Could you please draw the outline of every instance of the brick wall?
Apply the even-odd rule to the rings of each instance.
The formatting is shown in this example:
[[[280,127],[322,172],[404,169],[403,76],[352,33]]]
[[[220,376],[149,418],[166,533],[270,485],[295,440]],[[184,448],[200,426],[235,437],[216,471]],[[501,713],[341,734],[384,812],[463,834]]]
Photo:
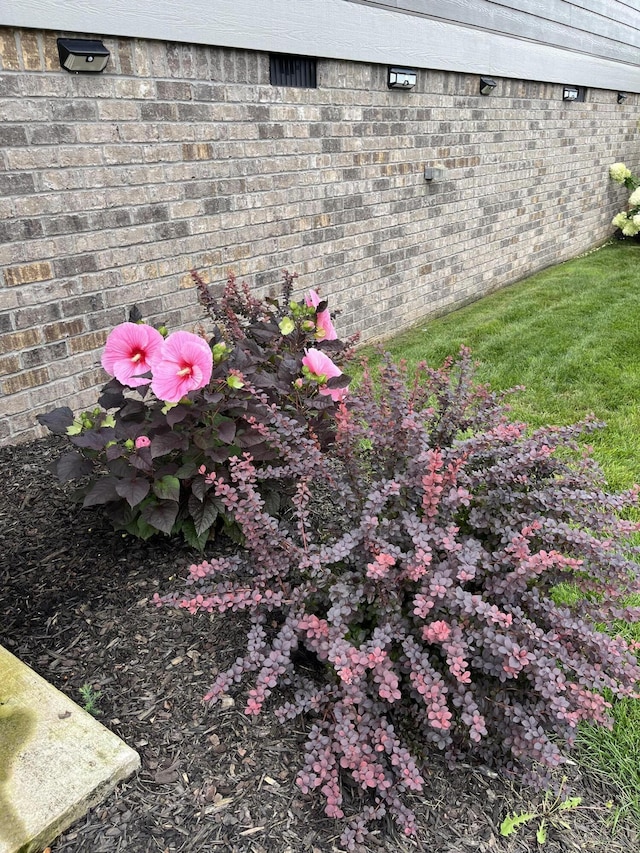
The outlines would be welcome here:
[[[104,376],[99,366],[100,348],[108,332],[135,302],[147,319],[187,328],[200,318],[188,272],[196,266],[211,283],[223,283],[230,268],[261,290],[278,283],[282,268],[298,271],[300,288],[317,287],[342,314],[337,327],[344,336],[361,328],[365,340],[385,336],[427,315],[440,313],[594,246],[611,234],[610,221],[627,197],[607,179],[607,166],[618,159],[638,167],[637,94],[618,106],[614,91],[589,90],[586,103],[562,103],[559,85],[502,79],[490,97],[480,97],[476,76],[422,70],[412,92],[388,90],[386,67],[319,59],[317,90],[271,87],[266,53],[123,39],[104,39],[112,54],[105,74],[72,76],[59,68],[55,33],[0,29],[0,338],[0,443],[12,443],[41,435],[34,416],[57,405],[91,407]],[[445,181],[426,184],[423,168],[436,162],[448,167]]]

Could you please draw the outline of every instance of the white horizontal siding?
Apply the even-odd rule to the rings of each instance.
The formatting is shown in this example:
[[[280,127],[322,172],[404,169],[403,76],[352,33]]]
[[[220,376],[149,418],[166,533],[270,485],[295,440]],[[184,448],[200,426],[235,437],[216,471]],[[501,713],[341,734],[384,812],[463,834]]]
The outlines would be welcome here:
[[[589,0],[587,8],[583,3],[558,0],[506,0],[497,3],[492,0],[475,0],[471,3],[464,0],[349,0],[365,5],[467,25],[483,30],[501,33],[590,54],[594,56],[640,65],[640,13],[615,0]]]
[[[193,0],[185,6],[170,0],[52,0],[22,0],[4,4],[0,10],[0,25],[64,31],[68,33],[125,36],[260,50],[474,73],[640,92],[640,65],[526,38],[419,15],[401,14],[396,10],[349,0]]]

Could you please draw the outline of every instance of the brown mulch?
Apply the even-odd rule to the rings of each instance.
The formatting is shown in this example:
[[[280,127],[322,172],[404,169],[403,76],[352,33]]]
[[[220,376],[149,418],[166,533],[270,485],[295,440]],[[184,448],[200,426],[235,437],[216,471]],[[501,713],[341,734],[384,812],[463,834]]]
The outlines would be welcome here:
[[[52,853],[114,853],[196,853],[216,850],[243,853],[332,853],[339,850],[340,823],[325,817],[317,799],[302,795],[294,782],[304,751],[305,722],[301,720],[284,729],[268,711],[256,719],[243,715],[242,691],[225,706],[206,707],[201,700],[217,671],[227,667],[244,647],[243,621],[237,616],[207,617],[151,606],[152,594],[179,589],[187,567],[198,556],[166,538],[141,542],[111,530],[97,511],[79,509],[48,468],[64,442],[54,438],[0,450],[0,643],[81,705],[80,688],[89,684],[98,694],[99,720],[140,753],[142,769],[53,843]],[[451,773],[435,755],[426,773],[427,785],[421,797],[413,800],[420,831],[417,839],[406,839],[388,822],[376,827],[362,851],[453,853],[503,851],[530,853],[538,849],[533,822],[508,840],[499,835],[500,822],[508,812],[523,812],[540,799],[482,768],[463,766]],[[621,821],[613,831],[608,800],[616,800],[616,793],[573,766],[569,770],[571,792],[583,797],[584,808],[568,817],[572,829],[551,829],[544,850],[626,853],[640,848],[634,827]]]

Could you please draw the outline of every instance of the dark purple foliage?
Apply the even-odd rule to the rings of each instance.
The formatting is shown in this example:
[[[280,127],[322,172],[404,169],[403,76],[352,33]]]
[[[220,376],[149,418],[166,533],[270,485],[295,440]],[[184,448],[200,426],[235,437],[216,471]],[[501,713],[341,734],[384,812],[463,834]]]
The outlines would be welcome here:
[[[131,390],[114,378],[103,388],[98,408],[77,417],[66,406],[37,418],[55,434],[66,435],[78,449],[61,456],[56,469],[61,481],[87,478],[77,494],[85,507],[102,506],[115,527],[145,539],[155,534],[182,535],[191,546],[201,549],[221,528],[236,538],[240,534],[222,500],[215,493],[204,474],[228,472],[229,460],[249,451],[255,463],[277,467],[280,452],[277,440],[268,440],[269,405],[274,403],[300,424],[308,426],[324,446],[333,439],[335,403],[330,396],[319,394],[317,383],[303,380],[301,361],[308,347],[320,348],[341,364],[349,358],[354,339],[346,343],[336,340],[318,340],[317,312],[327,307],[325,301],[316,309],[291,299],[294,276],[285,272],[280,299],[258,300],[231,275],[218,305],[199,275],[192,273],[201,303],[215,324],[211,341],[215,365],[209,384],[171,407],[155,397],[145,384]],[[289,491],[280,473],[277,483],[262,478],[261,492],[271,513],[283,511]],[[133,310],[129,319],[139,322],[140,314]],[[279,323],[287,317],[289,325],[282,331]]]
[[[596,630],[616,618],[637,619],[639,612],[624,607],[625,597],[639,589],[637,563],[633,561],[627,534],[637,526],[620,520],[620,511],[637,503],[637,492],[608,495],[595,463],[578,449],[577,438],[598,426],[592,422],[528,433],[523,424],[509,423],[502,400],[474,382],[468,352],[436,371],[422,365],[411,385],[401,370],[387,362],[376,389],[369,376],[338,412],[335,442],[324,452],[307,428],[272,404],[263,422],[267,444],[273,443],[280,465],[256,464],[249,451],[230,460],[224,474],[213,465],[207,475],[213,497],[242,529],[247,548],[233,557],[218,556],[191,567],[188,592],[156,600],[196,612],[249,611],[251,622],[246,652],[212,684],[206,698],[213,702],[252,673],[245,713],[259,714],[267,697],[274,696],[281,721],[305,714],[311,721],[304,764],[296,780],[303,792],[321,791],[329,817],[344,817],[341,775],[347,773],[371,795],[371,805],[347,822],[341,840],[350,850],[365,837],[368,823],[389,812],[408,835],[416,828],[404,794],[423,788],[423,771],[434,747],[452,762],[464,756],[538,781],[563,761],[581,720],[610,725],[606,690],[617,696],[634,696],[640,674],[637,660],[624,641]],[[294,512],[278,519],[268,512],[260,487],[265,480],[295,483]],[[551,592],[561,581],[578,585],[585,595],[575,607],[555,605]]]

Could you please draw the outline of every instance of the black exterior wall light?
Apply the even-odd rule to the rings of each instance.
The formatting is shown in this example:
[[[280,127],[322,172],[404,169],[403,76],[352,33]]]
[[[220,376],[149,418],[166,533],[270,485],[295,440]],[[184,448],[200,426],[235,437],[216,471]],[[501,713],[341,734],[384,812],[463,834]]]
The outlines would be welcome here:
[[[565,86],[563,89],[563,97],[562,95],[564,101],[574,101],[578,100],[579,96],[579,91],[577,87]]]
[[[417,72],[412,69],[393,67],[388,68],[388,88],[409,90],[415,87],[417,80]]]
[[[492,78],[485,77],[481,77],[480,80],[479,90],[481,95],[486,96],[490,94],[496,87],[496,81]]]
[[[62,68],[71,73],[98,73],[103,72],[107,64],[111,52],[98,40],[58,38],[57,41],[60,64]]]

